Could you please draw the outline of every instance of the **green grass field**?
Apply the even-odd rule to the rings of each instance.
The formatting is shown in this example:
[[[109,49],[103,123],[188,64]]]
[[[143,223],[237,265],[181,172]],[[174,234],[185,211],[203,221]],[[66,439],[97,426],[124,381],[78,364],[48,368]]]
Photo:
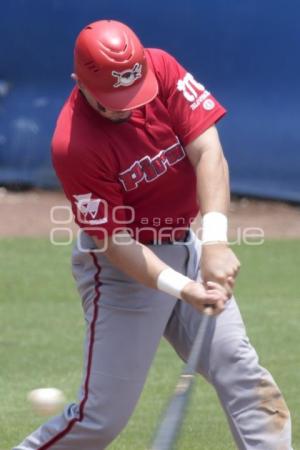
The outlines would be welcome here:
[[[70,272],[70,247],[52,247],[46,239],[2,239],[0,243],[0,394],[1,401],[0,416],[0,450],[8,450],[41,423],[42,419],[31,412],[26,401],[26,395],[29,390],[41,386],[54,386],[63,390],[71,402],[75,400],[81,376],[81,357],[84,326],[80,302]],[[270,369],[281,388],[292,412],[294,429],[294,450],[300,450],[300,397],[299,393],[300,363],[300,334],[299,330],[300,310],[299,270],[300,264],[300,241],[270,241],[261,246],[241,246],[234,248],[242,261],[242,268],[236,290],[236,294],[248,329],[248,333],[260,356],[261,363]],[[160,414],[175,386],[181,367],[181,363],[166,343],[162,342],[138,406],[127,428],[109,448],[113,450],[146,450]],[[213,389],[199,378],[185,419],[183,432],[178,443],[178,450],[230,450],[235,448],[222,412]]]

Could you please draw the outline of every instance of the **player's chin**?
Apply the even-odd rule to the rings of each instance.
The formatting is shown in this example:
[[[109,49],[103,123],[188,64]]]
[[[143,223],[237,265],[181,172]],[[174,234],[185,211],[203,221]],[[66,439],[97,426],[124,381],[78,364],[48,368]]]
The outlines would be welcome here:
[[[115,116],[111,116],[110,119],[112,122],[117,123],[122,123],[128,121],[130,118],[132,113],[130,112],[126,112],[126,113]]]

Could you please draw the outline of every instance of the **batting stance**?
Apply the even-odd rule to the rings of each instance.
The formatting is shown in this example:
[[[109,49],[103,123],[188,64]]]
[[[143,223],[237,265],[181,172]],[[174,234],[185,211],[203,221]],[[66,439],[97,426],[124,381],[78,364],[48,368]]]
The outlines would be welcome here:
[[[229,201],[228,172],[215,124],[225,113],[224,109],[204,86],[197,81],[170,55],[162,50],[144,48],[132,30],[122,23],[104,19],[86,26],[78,36],[75,46],[75,87],[59,115],[52,145],[54,166],[81,230],[73,255],[73,271],[82,300],[86,323],[85,359],[82,383],[77,404],[70,404],[61,415],[54,417],[16,446],[15,450],[100,450],[106,448],[125,426],[135,407],[160,340],[163,335],[182,359],[186,360],[203,316],[204,305],[213,305],[215,315],[204,358],[199,363],[198,370],[215,388],[225,411],[237,448],[251,450],[291,450],[291,431],[289,411],[270,373],[259,365],[257,354],[249,342],[239,310],[232,293],[240,263],[227,244],[227,212]],[[201,243],[190,230],[190,224],[200,209],[202,216],[202,236]]]

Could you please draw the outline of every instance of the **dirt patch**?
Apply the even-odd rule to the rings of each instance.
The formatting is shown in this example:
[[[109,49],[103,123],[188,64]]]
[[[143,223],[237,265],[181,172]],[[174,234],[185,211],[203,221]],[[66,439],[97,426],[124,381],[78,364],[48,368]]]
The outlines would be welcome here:
[[[257,391],[260,403],[260,408],[265,414],[269,416],[269,421],[268,425],[270,430],[274,433],[280,433],[285,426],[290,417],[288,408],[282,395],[278,388],[271,380],[267,379],[262,379],[257,389]],[[285,446],[284,449],[288,449]]]
[[[250,235],[252,228],[254,233],[256,228],[262,230],[266,238],[279,239],[296,239],[300,238],[300,206],[295,206],[285,203],[273,201],[247,199],[246,198],[232,201],[230,211],[230,223],[231,235],[236,235],[240,232],[245,232],[248,228]]]
[[[29,236],[36,237],[49,236],[53,228],[70,228],[75,234],[77,229],[72,219],[68,202],[62,192],[32,191],[18,193],[9,191],[0,187],[0,237]],[[230,212],[230,236],[232,241],[242,235],[248,234],[263,233],[266,238],[285,239],[300,238],[300,207],[273,201],[259,201],[246,198],[232,201]],[[61,231],[57,230],[56,237]]]

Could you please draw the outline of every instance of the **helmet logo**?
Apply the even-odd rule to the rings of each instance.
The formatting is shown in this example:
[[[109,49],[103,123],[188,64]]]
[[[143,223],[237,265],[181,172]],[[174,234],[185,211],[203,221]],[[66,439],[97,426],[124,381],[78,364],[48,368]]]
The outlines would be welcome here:
[[[117,88],[121,86],[130,86],[138,79],[142,77],[142,65],[138,63],[136,63],[133,67],[132,69],[127,69],[121,72],[113,71],[112,70],[112,75],[117,78],[117,82],[112,86],[116,88]]]

